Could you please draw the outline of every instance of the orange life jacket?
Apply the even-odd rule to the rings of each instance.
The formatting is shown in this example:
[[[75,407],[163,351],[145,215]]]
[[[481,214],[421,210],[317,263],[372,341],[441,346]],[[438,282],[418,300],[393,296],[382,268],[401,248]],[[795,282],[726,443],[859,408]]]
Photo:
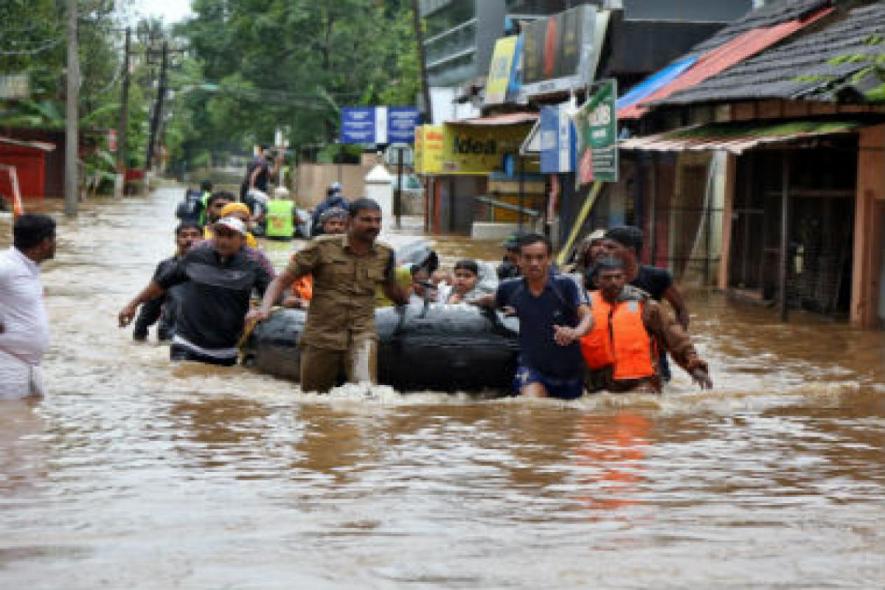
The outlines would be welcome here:
[[[306,301],[310,301],[312,297],[313,280],[312,275],[308,274],[296,279],[291,286],[292,294]]]
[[[590,369],[595,370],[613,365],[613,380],[635,380],[653,376],[655,372],[653,361],[655,353],[652,339],[645,327],[642,318],[645,303],[641,300],[633,299],[619,302],[613,305],[604,300],[599,291],[595,291],[590,294],[591,298],[591,309],[594,321],[593,329],[585,336],[581,338],[581,351],[586,363]]]

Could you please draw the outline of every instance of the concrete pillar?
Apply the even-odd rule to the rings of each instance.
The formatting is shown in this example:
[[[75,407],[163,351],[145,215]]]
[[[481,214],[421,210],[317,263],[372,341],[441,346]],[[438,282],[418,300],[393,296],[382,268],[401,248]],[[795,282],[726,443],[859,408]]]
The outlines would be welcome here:
[[[863,328],[872,328],[880,326],[878,317],[883,251],[883,211],[885,207],[885,124],[861,129],[859,136],[859,146],[855,212],[853,266],[851,301],[851,323]]]
[[[392,177],[384,165],[379,163],[373,167],[365,177],[365,195],[374,200],[380,205],[382,212],[382,222],[385,224],[392,224],[394,219],[393,202],[393,190]]]

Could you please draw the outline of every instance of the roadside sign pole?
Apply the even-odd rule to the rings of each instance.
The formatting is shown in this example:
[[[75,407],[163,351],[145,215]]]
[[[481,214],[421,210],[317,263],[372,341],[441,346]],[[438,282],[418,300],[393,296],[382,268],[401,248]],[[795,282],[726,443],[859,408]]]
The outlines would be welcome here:
[[[403,164],[403,147],[397,147],[397,183],[394,202],[394,211],[396,219],[396,228],[401,230],[402,198],[402,186]]]

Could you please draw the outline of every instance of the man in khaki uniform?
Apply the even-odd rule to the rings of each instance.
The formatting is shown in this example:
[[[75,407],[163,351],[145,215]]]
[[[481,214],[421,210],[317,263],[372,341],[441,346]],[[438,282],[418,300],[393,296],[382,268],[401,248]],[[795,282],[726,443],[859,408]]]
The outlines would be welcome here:
[[[293,256],[288,266],[268,287],[260,308],[247,314],[246,321],[262,321],[268,317],[271,307],[296,279],[307,274],[313,274],[313,296],[308,312],[305,330],[300,343],[300,380],[303,391],[328,392],[335,384],[338,375],[343,367],[349,382],[377,381],[377,336],[374,323],[374,298],[376,286],[381,286],[388,297],[395,302],[405,304],[408,300],[407,294],[394,280],[394,252],[390,247],[375,241],[381,227],[381,209],[374,200],[363,198],[350,203],[348,231],[344,234],[318,237]]]

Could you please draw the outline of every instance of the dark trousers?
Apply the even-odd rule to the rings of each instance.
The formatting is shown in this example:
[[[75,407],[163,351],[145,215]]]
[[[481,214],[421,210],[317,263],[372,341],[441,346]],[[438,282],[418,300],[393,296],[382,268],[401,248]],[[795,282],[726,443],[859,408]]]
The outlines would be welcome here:
[[[223,366],[231,366],[235,365],[237,361],[236,357],[221,359],[201,354],[177,344],[170,345],[170,360],[175,361],[190,361]]]

